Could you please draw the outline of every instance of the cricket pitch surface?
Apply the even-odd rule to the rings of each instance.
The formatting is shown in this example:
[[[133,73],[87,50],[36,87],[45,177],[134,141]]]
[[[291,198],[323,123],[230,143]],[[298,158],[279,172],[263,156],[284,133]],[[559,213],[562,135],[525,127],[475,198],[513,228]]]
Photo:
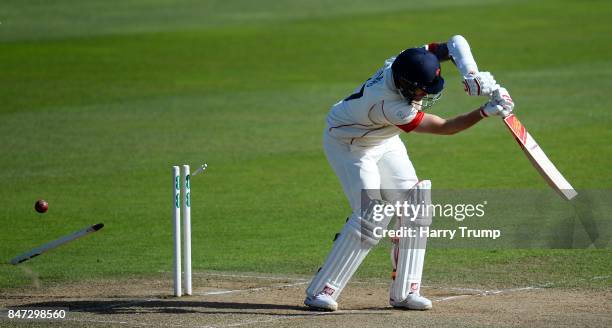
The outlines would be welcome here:
[[[493,326],[497,327],[534,326],[567,327],[573,326],[612,327],[612,292],[608,290],[575,290],[529,286],[514,288],[488,290],[466,286],[424,286],[421,292],[433,301],[434,307],[429,311],[407,311],[392,309],[388,304],[388,282],[380,280],[356,280],[349,285],[339,300],[340,311],[334,312],[316,312],[308,310],[302,303],[308,277],[253,274],[193,273],[194,294],[178,298],[171,296],[172,288],[171,274],[164,273],[157,279],[96,280],[56,286],[28,287],[0,292],[0,308],[14,307],[69,308],[67,319],[39,321],[0,318],[0,326],[7,327],[237,327],[377,327],[385,326],[452,327]]]

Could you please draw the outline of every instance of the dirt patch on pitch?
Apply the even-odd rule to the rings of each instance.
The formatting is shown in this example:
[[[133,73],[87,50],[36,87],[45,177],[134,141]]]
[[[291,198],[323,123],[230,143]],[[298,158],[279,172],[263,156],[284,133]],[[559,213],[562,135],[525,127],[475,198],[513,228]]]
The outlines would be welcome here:
[[[241,275],[210,273],[194,274],[194,295],[180,298],[170,297],[172,285],[169,277],[154,279],[136,279],[81,282],[68,285],[17,289],[0,293],[0,307],[20,306],[56,308],[69,308],[68,320],[39,322],[1,319],[0,326],[33,326],[82,327],[105,326],[145,327],[340,327],[420,326],[462,327],[467,326],[555,326],[612,326],[612,294],[611,290],[587,291],[529,287],[493,290],[461,287],[425,287],[422,292],[434,301],[434,310],[422,312],[394,310],[387,303],[388,283],[374,280],[354,282],[346,289],[339,302],[342,310],[332,313],[308,311],[302,303],[307,280],[303,277],[281,277],[245,274]]]

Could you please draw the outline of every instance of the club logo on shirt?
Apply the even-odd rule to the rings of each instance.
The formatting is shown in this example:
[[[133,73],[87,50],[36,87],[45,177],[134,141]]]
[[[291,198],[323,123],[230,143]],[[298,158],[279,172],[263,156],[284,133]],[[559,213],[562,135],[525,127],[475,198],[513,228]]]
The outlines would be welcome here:
[[[403,110],[399,110],[395,113],[396,115],[396,117],[403,121],[407,119],[409,117],[409,113]]]

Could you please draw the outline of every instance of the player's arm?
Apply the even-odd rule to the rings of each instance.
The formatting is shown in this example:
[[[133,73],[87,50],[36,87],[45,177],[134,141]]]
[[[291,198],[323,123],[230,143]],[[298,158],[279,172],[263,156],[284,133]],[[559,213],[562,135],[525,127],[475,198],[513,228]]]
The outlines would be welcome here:
[[[442,62],[447,61],[452,59],[449,53],[449,50],[446,42],[433,42],[423,46],[424,49],[427,50],[436,56],[439,61]]]
[[[422,47],[436,56],[440,62],[451,60],[455,65],[463,77],[471,74],[475,74],[479,72],[478,67],[473,56],[469,45],[466,39],[460,35],[454,35],[446,42],[433,42],[425,45]]]
[[[436,115],[425,113],[418,126],[413,130],[416,132],[443,135],[451,135],[460,132],[469,128],[484,118],[496,115],[504,117],[511,114],[514,104],[509,94],[505,88],[500,88],[493,92],[490,100],[485,104],[479,108],[470,112],[460,115],[450,119],[444,119]]]
[[[426,113],[421,122],[414,130],[416,132],[443,135],[451,135],[467,129],[477,123],[483,118],[480,113],[480,108],[475,110],[455,117],[451,119],[445,119],[433,114]]]
[[[450,38],[448,42],[435,42],[422,46],[427,50],[435,55],[440,62],[451,60],[456,66],[463,78],[464,90],[471,96],[488,96],[498,87],[493,75],[489,72],[479,72],[478,67],[474,58],[467,40],[462,35],[456,35]]]

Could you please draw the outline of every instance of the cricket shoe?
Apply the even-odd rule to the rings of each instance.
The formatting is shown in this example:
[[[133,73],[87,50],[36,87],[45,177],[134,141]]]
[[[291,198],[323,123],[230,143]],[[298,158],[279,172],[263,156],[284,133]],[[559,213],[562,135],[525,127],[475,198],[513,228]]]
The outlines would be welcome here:
[[[337,302],[329,295],[325,293],[321,293],[314,296],[307,296],[304,301],[304,304],[312,309],[322,311],[336,311],[338,307]]]
[[[407,296],[407,298],[402,301],[396,301],[390,298],[390,305],[396,308],[406,309],[413,310],[428,310],[432,308],[432,302],[428,299],[418,294],[412,293]]]

